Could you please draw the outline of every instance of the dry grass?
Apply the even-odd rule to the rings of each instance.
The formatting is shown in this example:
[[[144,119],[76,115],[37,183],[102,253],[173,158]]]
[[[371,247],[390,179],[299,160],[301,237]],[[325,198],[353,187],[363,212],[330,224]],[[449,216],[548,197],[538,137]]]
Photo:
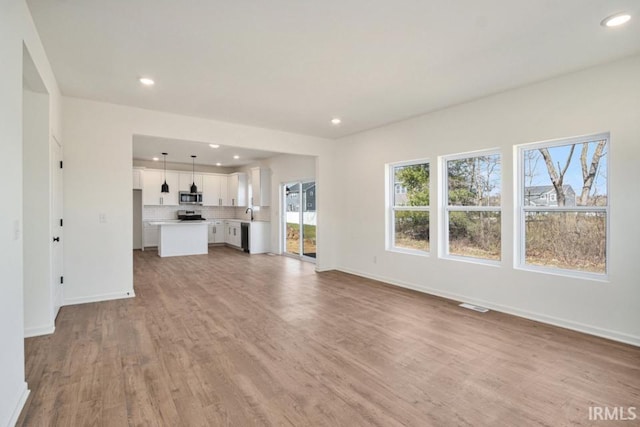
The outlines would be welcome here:
[[[300,232],[298,224],[287,223],[286,242],[286,252],[294,254],[299,254],[300,250]],[[305,224],[304,227],[304,232],[303,247],[304,253],[316,253],[316,226]]]

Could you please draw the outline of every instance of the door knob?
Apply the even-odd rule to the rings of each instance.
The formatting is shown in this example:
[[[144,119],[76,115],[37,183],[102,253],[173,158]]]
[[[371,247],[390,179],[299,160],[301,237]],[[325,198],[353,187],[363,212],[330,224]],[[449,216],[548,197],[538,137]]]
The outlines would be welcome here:
[[[54,237],[53,240],[54,242],[58,242],[60,241],[60,237]]]

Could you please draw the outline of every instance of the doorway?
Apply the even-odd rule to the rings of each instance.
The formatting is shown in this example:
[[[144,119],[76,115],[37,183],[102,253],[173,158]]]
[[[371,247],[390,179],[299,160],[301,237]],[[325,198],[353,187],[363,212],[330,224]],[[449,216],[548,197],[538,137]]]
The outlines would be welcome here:
[[[308,181],[299,181],[286,183],[281,186],[283,204],[282,212],[284,212],[283,219],[283,253],[289,256],[297,257],[306,260],[315,262],[316,254],[317,209],[316,204],[317,199],[316,188],[316,183],[313,179]]]

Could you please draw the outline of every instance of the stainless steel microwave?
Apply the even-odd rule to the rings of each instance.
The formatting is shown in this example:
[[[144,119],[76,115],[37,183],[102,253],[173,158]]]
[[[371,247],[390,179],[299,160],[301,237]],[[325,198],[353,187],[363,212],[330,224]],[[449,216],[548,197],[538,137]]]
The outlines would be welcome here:
[[[196,193],[184,192],[179,192],[179,203],[182,205],[202,205],[202,193],[200,192]]]

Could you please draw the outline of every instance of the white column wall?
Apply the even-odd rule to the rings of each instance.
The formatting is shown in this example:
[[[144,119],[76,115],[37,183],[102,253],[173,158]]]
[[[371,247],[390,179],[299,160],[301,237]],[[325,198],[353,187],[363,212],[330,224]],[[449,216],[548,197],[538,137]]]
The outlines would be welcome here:
[[[0,79],[0,154],[4,161],[0,173],[0,181],[6,184],[3,193],[3,204],[0,210],[0,273],[3,282],[0,288],[0,342],[2,346],[0,353],[0,425],[7,425],[14,422],[23,405],[28,393],[24,372],[24,318],[23,295],[23,240],[22,219],[23,215],[22,172],[22,93],[23,89],[22,72],[23,43],[26,45],[50,95],[49,105],[51,129],[50,134],[60,135],[60,125],[59,90],[40,41],[26,4],[23,0],[5,0],[0,3]]]

